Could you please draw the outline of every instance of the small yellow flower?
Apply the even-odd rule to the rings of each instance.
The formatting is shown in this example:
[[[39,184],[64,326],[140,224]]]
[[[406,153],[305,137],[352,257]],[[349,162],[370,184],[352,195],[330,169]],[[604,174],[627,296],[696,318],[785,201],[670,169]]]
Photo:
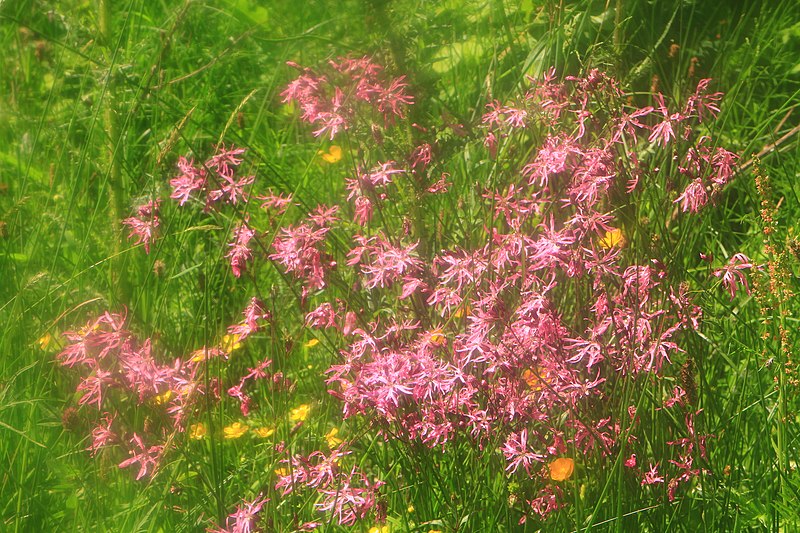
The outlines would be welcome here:
[[[260,437],[265,438],[267,438],[271,436],[275,433],[275,429],[274,428],[266,427],[262,427],[254,430],[254,433]]]
[[[194,440],[198,440],[203,439],[207,432],[206,424],[202,423],[197,423],[190,426],[189,437]]]
[[[600,239],[599,244],[603,249],[609,249],[615,246],[623,247],[625,245],[626,241],[625,237],[621,229],[613,229],[606,232],[603,238]]]
[[[296,408],[292,409],[289,416],[290,421],[295,422],[301,422],[306,420],[309,414],[311,409],[310,405],[306,404],[302,404]]]
[[[288,468],[282,467],[281,468],[275,469],[274,472],[277,476],[282,477],[288,476],[290,472]]]
[[[429,530],[428,533],[442,533],[442,531],[440,530]]]
[[[441,329],[438,328],[431,332],[430,339],[431,344],[435,346],[442,346],[446,344],[447,340],[446,336],[442,333]]]
[[[152,401],[156,405],[162,405],[170,400],[173,394],[173,390],[169,389],[164,392],[164,393],[154,396]]]
[[[41,350],[46,350],[51,343],[52,341],[52,335],[48,332],[36,341],[39,345]]]
[[[390,533],[390,527],[387,525],[380,527],[373,527],[369,529],[369,533]]]
[[[569,458],[557,458],[549,464],[550,478],[555,481],[564,481],[569,479],[573,475],[575,463],[573,459]]]
[[[318,339],[315,338],[311,339],[303,345],[307,348],[311,348],[319,344],[320,341]]]
[[[407,509],[407,513],[410,514],[414,512],[415,510],[414,506],[413,505],[409,505]]]
[[[325,436],[326,442],[327,440],[328,447],[333,449],[344,441],[336,436],[339,432],[338,428],[332,428]]]
[[[331,164],[339,162],[342,158],[342,150],[340,146],[336,145],[332,145],[327,152],[321,151],[319,153],[324,161]]]
[[[248,427],[243,424],[239,422],[236,422],[231,425],[224,428],[224,439],[237,439],[244,435],[248,431]]]
[[[242,348],[242,343],[240,340],[241,335],[237,334],[226,334],[222,339],[220,347],[223,351],[227,353],[231,353],[236,350]]]

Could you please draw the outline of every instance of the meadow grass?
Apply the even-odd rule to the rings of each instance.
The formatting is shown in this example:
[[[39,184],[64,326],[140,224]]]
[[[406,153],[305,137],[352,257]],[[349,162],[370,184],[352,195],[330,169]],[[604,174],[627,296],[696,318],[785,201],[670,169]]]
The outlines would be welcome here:
[[[334,448],[340,437],[352,452],[342,462],[384,482],[379,503],[391,531],[792,531],[800,527],[796,353],[798,249],[798,104],[800,100],[800,4],[790,0],[736,3],[687,1],[461,2],[381,1],[310,2],[106,2],[8,0],[0,4],[0,202],[0,453],[6,467],[0,475],[0,529],[11,531],[192,531],[221,526],[242,501],[267,496],[259,522],[266,531],[292,531],[315,519],[323,532],[384,527],[374,516],[347,527],[314,508],[321,498],[312,490],[283,495],[274,485],[287,456]],[[409,153],[420,138],[435,144],[435,172],[449,174],[450,191],[420,199],[410,192],[380,206],[371,225],[420,239],[419,256],[483,246],[493,216],[482,194],[511,180],[541,147],[541,132],[500,145],[495,159],[483,148],[482,116],[489,101],[509,102],[552,67],[561,76],[584,76],[595,67],[615,78],[635,106],[652,105],[655,93],[682,104],[704,77],[725,94],[717,120],[702,125],[716,144],[740,155],[736,176],[710,206],[691,216],[672,203],[686,184],[676,181],[678,163],[657,148],[646,152],[660,169],[636,201],[615,203],[614,215],[626,234],[625,260],[642,265],[659,258],[669,282],[685,282],[704,315],[702,327],[684,338],[671,375],[618,379],[597,411],[611,410],[628,436],[628,406],[638,408],[637,441],[620,442],[609,454],[585,454],[570,445],[575,471],[562,485],[564,507],[540,519],[526,507],[526,475],[506,473],[505,433],[488,434],[478,447],[468,434],[456,433],[443,445],[428,446],[367,415],[343,419],[341,400],[330,394],[325,372],[348,346],[339,335],[307,326],[305,315],[326,300],[371,312],[358,325],[401,312],[389,292],[366,292],[343,262],[357,225],[348,220],[329,234],[326,250],[340,262],[325,291],[302,298],[303,285],[281,266],[265,260],[280,231],[320,204],[345,206],[345,180],[393,153]],[[117,468],[127,453],[114,447],[89,456],[95,417],[79,406],[78,373],[59,365],[55,356],[69,343],[62,332],[79,328],[106,310],[127,314],[127,327],[140,339],[150,338],[163,365],[220,342],[254,296],[273,318],[226,359],[210,359],[202,378],[209,391],[218,378],[224,402],[206,394],[184,424],[206,428],[204,439],[179,433],[155,476],[135,480],[137,470]],[[381,141],[356,127],[331,141],[300,120],[298,104],[284,103],[280,92],[300,73],[286,61],[320,70],[331,59],[366,55],[407,81],[415,102]],[[222,143],[247,149],[240,175],[255,175],[256,190],[292,194],[295,207],[285,215],[265,216],[253,203],[209,210],[168,200],[179,155],[205,162]],[[670,458],[669,442],[685,435],[685,414],[694,411],[697,435],[709,435],[707,458],[694,453],[703,472],[669,497],[667,483],[643,486],[625,463],[634,448]],[[129,239],[123,222],[143,202],[162,197],[162,225],[149,253]],[[251,246],[262,264],[235,277],[227,258],[233,230],[246,219],[264,224]],[[747,273],[753,290],[731,298],[713,273],[738,252],[762,266]],[[246,418],[224,390],[266,358],[280,374],[247,386],[257,408]],[[111,398],[130,428],[163,425],[153,399]],[[592,290],[577,283],[562,291],[556,304],[577,319],[587,319]],[[690,390],[690,405],[680,412],[662,408],[676,384]],[[222,429],[239,420],[250,428],[241,438],[225,439]],[[343,159],[328,164],[319,155],[333,144],[343,147]],[[456,328],[466,312],[442,326]],[[699,253],[714,254],[710,264],[698,260]]]

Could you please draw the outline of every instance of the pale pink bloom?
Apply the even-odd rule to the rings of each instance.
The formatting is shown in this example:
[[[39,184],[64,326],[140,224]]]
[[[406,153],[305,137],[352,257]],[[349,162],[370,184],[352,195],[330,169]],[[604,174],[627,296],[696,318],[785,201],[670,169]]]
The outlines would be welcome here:
[[[362,226],[366,225],[371,221],[373,214],[373,205],[369,197],[358,195],[354,203],[354,212],[353,221]]]
[[[655,110],[651,105],[640,109],[637,109],[630,114],[623,111],[617,120],[617,122],[611,142],[622,142],[627,134],[635,145],[638,142],[637,129],[643,129],[647,127],[637,119],[648,115]]]
[[[77,387],[77,391],[85,391],[84,395],[78,401],[79,405],[92,404],[96,404],[97,409],[101,409],[102,405],[104,391],[107,386],[116,384],[116,380],[113,377],[112,373],[97,367],[93,374],[87,377],[83,378]]]
[[[734,176],[734,166],[739,156],[723,148],[718,147],[711,160],[713,172],[711,179],[715,184],[721,187],[727,184]]]
[[[738,284],[743,285],[747,294],[750,294],[750,291],[744,271],[754,267],[747,256],[741,253],[738,253],[731,257],[727,264],[721,268],[712,272],[714,276],[722,279],[722,285],[729,291],[732,300],[736,295]]]
[[[337,317],[336,312],[331,304],[327,302],[323,303],[314,310],[308,313],[305,318],[306,325],[313,328],[325,329],[335,327]]]
[[[234,173],[234,169],[240,165],[243,160],[240,156],[245,153],[246,149],[238,149],[233,147],[226,149],[224,145],[220,145],[216,154],[206,162],[205,166],[216,171],[218,175],[223,176],[232,177]]]
[[[438,181],[429,187],[426,191],[432,194],[436,194],[443,193],[448,191],[451,185],[452,184],[446,180],[451,176],[447,173],[443,173]]]
[[[635,468],[637,464],[637,459],[636,454],[632,454],[629,458],[625,460],[624,465],[625,466],[629,468]]]

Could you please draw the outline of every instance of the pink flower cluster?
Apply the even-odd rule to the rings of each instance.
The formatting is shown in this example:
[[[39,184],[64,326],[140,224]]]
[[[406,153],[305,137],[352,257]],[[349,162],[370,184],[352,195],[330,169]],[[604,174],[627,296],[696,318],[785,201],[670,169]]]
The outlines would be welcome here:
[[[358,118],[381,116],[385,124],[391,123],[395,117],[403,118],[406,106],[413,104],[413,99],[406,91],[408,85],[404,77],[388,78],[384,76],[383,67],[375,63],[367,56],[358,59],[344,58],[329,61],[328,66],[324,73],[316,73],[311,69],[302,67],[290,61],[288,65],[302,71],[301,75],[290,83],[282,94],[284,102],[297,102],[302,110],[302,119],[318,128],[314,132],[314,136],[327,135],[331,140],[341,131],[351,128]]]
[[[137,479],[155,474],[172,434],[185,432],[187,420],[200,414],[199,398],[209,392],[218,400],[218,385],[213,377],[206,385],[203,362],[214,356],[227,357],[231,348],[227,346],[200,349],[184,359],[176,358],[169,364],[162,364],[154,357],[151,339],[140,341],[126,326],[126,315],[105,312],[79,330],[64,332],[68,343],[57,356],[58,363],[78,372],[81,377],[76,390],[82,394],[78,401],[79,406],[94,406],[99,421],[91,431],[92,441],[88,448],[92,455],[112,445],[119,445],[131,456],[119,463],[120,469],[139,464]],[[253,298],[244,310],[242,321],[229,327],[229,333],[238,344],[260,329],[271,317],[258,299]],[[266,370],[272,363],[268,358],[252,368],[228,391],[228,395],[237,399],[245,417],[249,412],[251,400],[243,391],[248,381],[270,377]],[[142,428],[133,426],[126,410],[135,407],[152,409],[156,415]],[[169,421],[159,424],[156,420]]]
[[[119,405],[121,401],[134,399],[139,406],[148,402],[159,406],[171,418],[171,426],[163,428],[158,438],[163,441],[167,432],[172,430],[183,431],[186,419],[198,394],[203,391],[196,378],[197,366],[177,359],[171,364],[159,364],[153,356],[150,339],[140,342],[125,326],[126,316],[106,312],[77,331],[68,331],[64,333],[69,343],[57,357],[61,364],[71,368],[78,367],[81,377],[77,389],[82,395],[77,404],[94,406],[101,414],[100,423],[92,431],[92,442],[88,449],[94,454],[110,444],[117,444],[127,448],[131,457],[119,464],[121,469],[138,462],[140,468],[137,479],[154,473],[164,450],[163,444],[146,445],[140,432],[124,425],[114,407]]]
[[[385,520],[385,510],[379,503],[379,489],[384,483],[380,481],[370,481],[368,477],[355,466],[348,470],[342,468],[342,459],[350,453],[339,448],[326,455],[318,450],[307,456],[295,455],[283,461],[287,466],[283,468],[275,487],[285,496],[301,488],[312,489],[318,493],[320,500],[314,505],[320,512],[330,512],[340,525],[352,525],[357,521],[376,514],[379,521]]]

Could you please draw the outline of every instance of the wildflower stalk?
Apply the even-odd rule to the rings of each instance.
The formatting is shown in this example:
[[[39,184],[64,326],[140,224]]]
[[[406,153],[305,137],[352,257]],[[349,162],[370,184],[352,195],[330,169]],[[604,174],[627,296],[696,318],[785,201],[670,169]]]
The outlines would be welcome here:
[[[108,67],[106,82],[104,90],[105,96],[105,106],[103,118],[108,141],[109,151],[108,161],[109,169],[107,175],[109,189],[111,226],[115,236],[111,263],[112,275],[118,289],[118,297],[123,301],[127,301],[130,292],[130,288],[123,273],[122,242],[120,238],[122,227],[121,221],[125,218],[125,205],[119,151],[119,144],[120,134],[114,99],[114,82],[113,69],[116,56],[113,43],[113,28],[111,8],[111,2],[107,0],[99,0],[98,9],[99,33],[101,45],[105,48]]]

